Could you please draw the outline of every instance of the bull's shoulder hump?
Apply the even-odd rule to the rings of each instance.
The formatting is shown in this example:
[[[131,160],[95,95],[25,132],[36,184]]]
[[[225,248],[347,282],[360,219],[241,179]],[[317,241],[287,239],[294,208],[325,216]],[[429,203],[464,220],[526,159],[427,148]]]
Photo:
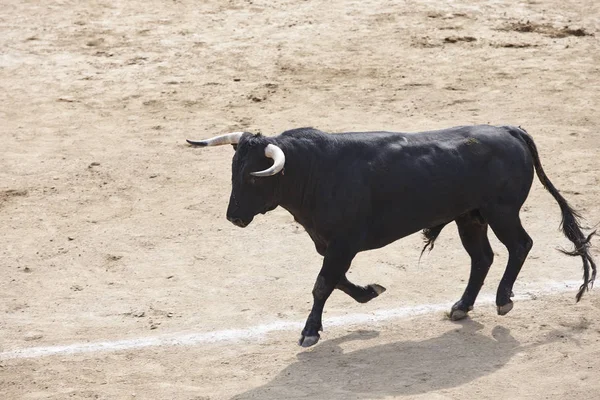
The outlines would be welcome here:
[[[327,134],[315,128],[309,127],[301,127],[303,128],[298,128],[287,130],[282,132],[280,136],[285,137],[299,137],[322,136]]]

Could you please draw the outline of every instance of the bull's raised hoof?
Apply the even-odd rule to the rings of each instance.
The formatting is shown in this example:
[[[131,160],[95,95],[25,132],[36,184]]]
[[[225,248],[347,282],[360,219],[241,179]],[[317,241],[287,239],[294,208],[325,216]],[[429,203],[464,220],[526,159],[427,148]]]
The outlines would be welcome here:
[[[305,348],[315,345],[318,341],[319,341],[320,337],[318,334],[315,336],[306,336],[302,335],[297,343],[301,346]]]
[[[473,310],[473,306],[465,306],[462,301],[463,300],[460,300],[452,306],[450,313],[450,319],[453,321],[458,321],[464,319],[468,316],[468,312],[472,310]]]
[[[386,288],[380,285],[376,284],[370,284],[366,286],[364,295],[356,298],[356,301],[360,303],[365,303],[377,297],[381,294],[386,291]]]
[[[512,301],[502,306],[497,306],[497,313],[502,316],[505,315],[513,309],[514,304]]]
[[[386,288],[378,284],[369,284],[368,286],[376,292],[376,297],[386,291]]]

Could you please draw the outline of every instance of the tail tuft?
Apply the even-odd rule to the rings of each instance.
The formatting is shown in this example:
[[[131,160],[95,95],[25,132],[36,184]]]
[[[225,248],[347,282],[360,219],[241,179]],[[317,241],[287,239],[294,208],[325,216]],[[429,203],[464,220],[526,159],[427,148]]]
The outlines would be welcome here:
[[[429,248],[430,252],[434,247],[435,241],[439,235],[446,224],[442,224],[440,225],[424,229],[423,233],[425,244],[421,252],[419,259],[420,260],[425,251]]]

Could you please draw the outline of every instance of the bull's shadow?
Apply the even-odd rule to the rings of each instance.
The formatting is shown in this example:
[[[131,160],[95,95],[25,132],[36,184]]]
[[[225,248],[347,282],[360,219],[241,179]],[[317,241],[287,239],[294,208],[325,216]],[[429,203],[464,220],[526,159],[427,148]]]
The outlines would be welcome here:
[[[491,373],[501,368],[517,353],[524,349],[505,327],[497,326],[493,329],[491,337],[480,333],[481,324],[468,320],[454,330],[432,339],[391,343],[348,352],[343,351],[339,344],[353,340],[365,340],[377,336],[377,332],[357,332],[337,339],[322,341],[313,351],[298,353],[298,360],[284,369],[270,382],[260,387],[238,395],[233,398],[237,400],[250,399],[282,399],[299,398],[322,399],[371,399],[397,395],[415,395],[446,388],[456,387]]]

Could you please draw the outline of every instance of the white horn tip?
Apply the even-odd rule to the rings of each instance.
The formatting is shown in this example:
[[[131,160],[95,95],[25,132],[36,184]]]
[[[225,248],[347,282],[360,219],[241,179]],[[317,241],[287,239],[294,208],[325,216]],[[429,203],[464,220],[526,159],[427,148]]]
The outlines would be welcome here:
[[[264,171],[252,172],[251,175],[259,177],[266,177],[275,175],[282,171],[285,165],[285,155],[283,151],[277,146],[272,144],[268,144],[265,149],[265,156],[274,160],[274,162],[272,166]]]

